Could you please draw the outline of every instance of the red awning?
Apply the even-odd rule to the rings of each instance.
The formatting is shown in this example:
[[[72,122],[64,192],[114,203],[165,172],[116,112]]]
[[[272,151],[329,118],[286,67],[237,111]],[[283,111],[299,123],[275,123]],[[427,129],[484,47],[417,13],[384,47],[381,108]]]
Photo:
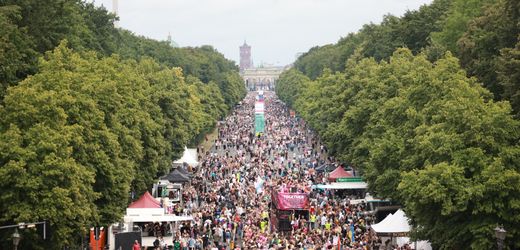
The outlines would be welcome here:
[[[336,169],[329,173],[329,177],[327,178],[331,181],[334,181],[339,178],[344,178],[353,177],[353,174],[344,170],[342,166],[340,166],[336,168]]]
[[[142,195],[139,199],[131,203],[129,207],[127,208],[161,208],[160,203],[153,198],[153,197],[148,191]]]

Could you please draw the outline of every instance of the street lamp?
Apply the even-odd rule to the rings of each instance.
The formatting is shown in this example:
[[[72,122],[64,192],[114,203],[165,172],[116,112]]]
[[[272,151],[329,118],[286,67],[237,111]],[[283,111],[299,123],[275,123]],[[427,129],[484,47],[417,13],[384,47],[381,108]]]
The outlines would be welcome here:
[[[20,234],[18,232],[17,228],[15,228],[15,232],[12,235],[12,237],[14,248],[16,250],[18,249],[18,246],[20,242],[21,238]]]
[[[507,231],[501,226],[497,226],[494,230],[495,232],[495,236],[497,240],[498,250],[502,250],[504,245],[504,239],[505,241]]]

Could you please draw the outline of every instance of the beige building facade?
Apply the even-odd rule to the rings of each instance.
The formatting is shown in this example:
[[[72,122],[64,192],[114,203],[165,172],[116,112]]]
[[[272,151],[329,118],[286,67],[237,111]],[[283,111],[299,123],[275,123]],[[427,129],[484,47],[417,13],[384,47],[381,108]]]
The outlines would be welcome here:
[[[283,71],[287,69],[287,67],[279,66],[271,66],[267,67],[261,67],[245,69],[240,73],[244,81],[246,87],[249,91],[260,90],[274,90],[275,85],[278,78]]]

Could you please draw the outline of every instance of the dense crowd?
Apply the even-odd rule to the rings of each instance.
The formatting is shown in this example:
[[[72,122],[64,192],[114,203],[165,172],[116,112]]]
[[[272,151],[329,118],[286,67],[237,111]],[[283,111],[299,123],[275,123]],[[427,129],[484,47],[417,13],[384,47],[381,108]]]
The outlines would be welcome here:
[[[265,134],[254,134],[254,104],[257,96],[252,91],[218,127],[218,136],[212,149],[205,154],[192,182],[184,191],[184,209],[175,210],[177,214],[193,215],[193,223],[184,223],[174,238],[174,249],[378,249],[383,245],[379,239],[369,233],[368,224],[372,218],[365,210],[364,204],[351,205],[348,196],[339,196],[330,190],[312,190],[313,184],[326,182],[325,176],[314,169],[320,164],[334,164],[332,158],[326,156],[325,148],[319,144],[312,131],[307,128],[304,121],[291,116],[286,106],[271,93],[265,92]],[[270,203],[272,189],[288,192],[307,193],[310,198],[310,209],[304,213],[292,213],[289,218],[291,227],[289,231],[279,231],[270,221],[272,210]]]

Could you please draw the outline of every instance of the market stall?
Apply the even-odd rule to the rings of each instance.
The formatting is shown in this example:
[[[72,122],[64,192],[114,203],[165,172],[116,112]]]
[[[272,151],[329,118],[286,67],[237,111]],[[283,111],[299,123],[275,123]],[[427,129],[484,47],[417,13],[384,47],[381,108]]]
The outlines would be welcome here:
[[[329,173],[328,180],[331,181],[335,181],[339,178],[343,178],[354,177],[353,173],[344,170],[342,166],[338,166],[336,169]]]
[[[432,250],[431,245],[426,241],[409,242],[411,241],[408,237],[411,227],[408,221],[406,214],[400,209],[393,214],[390,214],[384,219],[380,222],[371,226],[371,230],[378,236],[390,239],[391,242],[399,246],[403,246],[405,244],[409,244],[413,249]]]
[[[115,237],[116,231],[114,227],[118,228],[116,233],[135,232],[140,232],[142,247],[152,247],[157,235],[163,236],[166,242],[172,242],[173,240],[174,233],[178,228],[178,223],[181,222],[193,220],[192,216],[178,216],[171,214],[167,214],[161,205],[149,192],[145,192],[139,199],[131,203],[126,210],[126,214],[121,225],[117,224],[111,226],[110,233],[110,242],[115,242]]]

